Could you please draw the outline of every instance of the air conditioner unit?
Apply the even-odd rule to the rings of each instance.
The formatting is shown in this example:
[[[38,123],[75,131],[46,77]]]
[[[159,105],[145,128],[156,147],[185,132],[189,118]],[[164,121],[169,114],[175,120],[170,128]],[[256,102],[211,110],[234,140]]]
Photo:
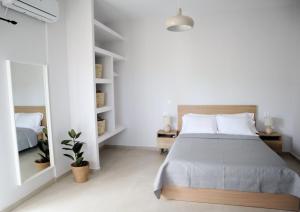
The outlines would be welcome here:
[[[28,15],[43,21],[50,23],[56,22],[58,19],[59,11],[58,4],[56,0],[2,0],[2,4],[6,7]]]

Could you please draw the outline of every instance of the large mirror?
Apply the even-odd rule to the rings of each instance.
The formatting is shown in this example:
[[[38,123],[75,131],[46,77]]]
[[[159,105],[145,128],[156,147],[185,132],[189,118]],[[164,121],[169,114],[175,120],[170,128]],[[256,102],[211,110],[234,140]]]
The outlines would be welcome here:
[[[43,65],[24,64],[10,61],[7,61],[8,79],[9,83],[11,110],[13,123],[12,124],[15,150],[18,163],[16,164],[19,174],[19,183],[23,183],[30,178],[51,167],[51,138],[50,113],[48,93],[47,67]]]

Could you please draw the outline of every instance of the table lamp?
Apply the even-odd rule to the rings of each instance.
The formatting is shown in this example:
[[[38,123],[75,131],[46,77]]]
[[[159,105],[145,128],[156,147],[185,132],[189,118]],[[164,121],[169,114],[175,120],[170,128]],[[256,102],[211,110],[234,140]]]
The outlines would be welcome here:
[[[267,116],[266,115],[264,124],[265,126],[265,132],[268,134],[272,134],[273,130],[273,118],[271,116]]]
[[[164,130],[166,132],[170,132],[171,130],[171,117],[167,115],[165,115],[164,117],[163,115]]]

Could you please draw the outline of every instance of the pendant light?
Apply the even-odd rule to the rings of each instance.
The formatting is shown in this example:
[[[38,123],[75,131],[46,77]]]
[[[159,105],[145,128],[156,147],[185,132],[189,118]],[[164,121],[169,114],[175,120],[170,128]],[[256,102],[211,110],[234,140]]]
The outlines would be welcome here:
[[[171,17],[166,20],[166,29],[170,31],[177,32],[181,32],[185,31],[190,30],[193,28],[194,24],[194,22],[192,18],[188,16],[184,16],[182,13],[182,8],[179,7],[179,1],[178,4],[178,12],[176,16]]]

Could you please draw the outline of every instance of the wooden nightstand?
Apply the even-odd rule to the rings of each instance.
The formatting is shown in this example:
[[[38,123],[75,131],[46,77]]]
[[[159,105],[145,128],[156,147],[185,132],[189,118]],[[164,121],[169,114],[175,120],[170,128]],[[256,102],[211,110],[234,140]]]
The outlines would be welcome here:
[[[157,133],[157,147],[160,148],[162,154],[163,152],[164,154],[165,150],[169,150],[174,142],[175,142],[175,138],[177,137],[177,131],[175,130],[169,131],[171,132],[166,132],[162,130],[159,130]]]
[[[259,132],[258,134],[261,139],[272,149],[276,152],[278,153],[282,153],[283,145],[282,139],[282,135],[281,134],[277,132],[273,132],[272,134],[267,134],[264,132]]]

